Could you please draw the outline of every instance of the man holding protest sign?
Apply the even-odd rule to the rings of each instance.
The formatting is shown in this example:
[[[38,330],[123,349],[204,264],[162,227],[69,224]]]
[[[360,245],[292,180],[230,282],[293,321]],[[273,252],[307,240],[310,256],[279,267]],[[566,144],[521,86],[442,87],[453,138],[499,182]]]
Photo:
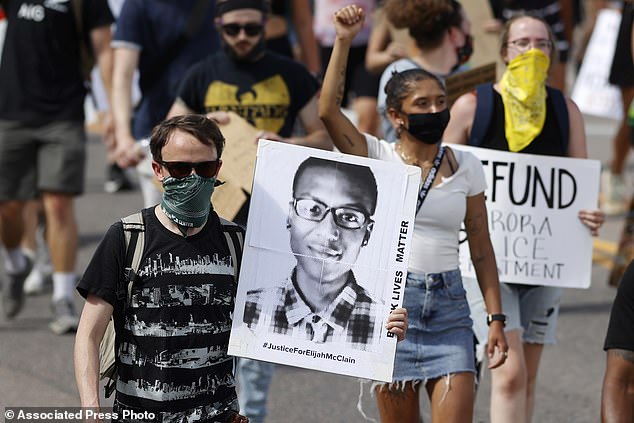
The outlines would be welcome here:
[[[332,144],[317,114],[317,97],[319,83],[304,66],[290,59],[266,50],[264,28],[266,18],[270,10],[270,3],[266,0],[221,0],[216,2],[216,25],[221,38],[222,51],[218,52],[192,67],[184,79],[177,98],[167,117],[191,113],[205,113],[222,124],[229,124],[226,111],[233,111],[260,130],[258,137],[331,150]],[[256,422],[264,418],[267,392],[273,371],[272,365],[251,360],[239,360],[239,378],[249,373],[247,379],[241,380],[240,401],[242,406]],[[232,220],[245,225],[248,211],[248,201]],[[297,117],[301,122],[306,136],[292,136]]]
[[[260,130],[260,138],[270,139],[318,148],[331,149],[332,145],[317,115],[317,100],[318,82],[304,66],[292,60],[265,50],[264,23],[269,10],[269,3],[265,0],[226,0],[216,2],[216,25],[221,36],[222,50],[191,68],[182,83],[178,96],[168,116],[192,113],[207,113],[221,123],[226,123],[226,114],[213,112],[234,111]],[[296,118],[300,119],[307,135],[300,137],[291,137]]]
[[[238,259],[233,252],[243,230],[234,224],[222,221],[211,207],[209,199],[215,187],[224,145],[224,138],[215,122],[198,115],[186,115],[167,120],[156,126],[151,135],[152,169],[164,189],[160,205],[142,210],[134,225],[120,221],[112,225],[98,247],[77,288],[80,294],[86,298],[75,342],[75,373],[82,407],[99,407],[98,377],[99,369],[99,346],[111,316],[115,319],[117,373],[116,392],[113,411],[121,416],[144,412],[153,415],[150,421],[244,422],[237,415],[238,404],[234,380],[234,359],[227,354],[238,263]],[[138,270],[127,268],[136,254],[140,255]],[[125,276],[132,278],[132,283],[118,281]],[[137,241],[144,246],[139,250],[132,249]],[[139,234],[132,245],[132,230]],[[130,236],[130,245],[126,245],[125,236]]]
[[[477,98],[473,92],[460,97],[451,109],[451,119],[445,134],[445,141],[513,152],[587,158],[583,120],[577,107],[570,99],[564,98],[560,91],[545,86],[551,59],[555,58],[554,39],[549,27],[542,19],[525,15],[518,15],[507,22],[502,34],[501,55],[507,67],[499,83],[477,87]],[[509,316],[506,331],[510,349],[507,364],[492,371],[491,421],[496,422],[516,421],[529,422],[532,414],[536,376],[544,344],[554,344],[559,305],[563,289],[550,286],[531,287],[524,285],[501,283],[503,311]],[[579,219],[596,235],[605,218],[604,213],[597,209],[579,211]],[[530,84],[522,83],[533,78]]]

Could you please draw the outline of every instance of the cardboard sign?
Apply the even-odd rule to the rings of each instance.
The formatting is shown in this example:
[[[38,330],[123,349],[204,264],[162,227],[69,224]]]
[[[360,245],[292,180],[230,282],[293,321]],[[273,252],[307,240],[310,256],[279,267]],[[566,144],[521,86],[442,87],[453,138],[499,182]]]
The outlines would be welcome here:
[[[230,116],[229,123],[219,126],[222,133],[225,138],[225,146],[222,156],[222,165],[218,178],[225,183],[214,190],[212,201],[215,211],[225,219],[232,220],[241,208],[251,191],[257,148],[257,136],[258,130],[238,115],[232,112],[227,112]]]
[[[449,108],[457,98],[464,94],[475,90],[477,85],[489,82],[495,82],[496,76],[496,63],[490,63],[485,65],[449,76],[445,81],[447,92],[447,100]]]
[[[275,142],[260,140],[247,229],[229,348],[229,354],[288,365],[388,382],[392,380],[396,338],[384,328],[388,313],[402,304],[420,175],[420,169],[416,167]]]
[[[471,34],[474,40],[474,53],[472,57],[469,61],[470,66],[477,67],[486,64],[499,62],[502,67],[503,65],[499,59],[499,34],[486,32],[483,28],[484,22],[492,20],[493,16],[491,9],[489,0],[470,0],[460,2],[471,22]]]
[[[621,14],[618,10],[610,9],[603,9],[598,12],[595,25],[582,64],[575,82],[571,97],[582,113],[612,119],[619,120],[623,119],[622,102],[620,90],[608,82],[612,62],[615,52],[617,36],[620,24]]]
[[[470,151],[482,161],[487,182],[486,199],[490,236],[495,252],[500,281],[520,284],[558,286],[572,288],[589,288],[591,280],[592,252],[593,245],[590,231],[578,218],[579,209],[597,209],[599,186],[600,161],[504,152],[494,150],[452,145],[454,147]],[[468,242],[461,242],[460,249],[461,270],[465,276],[476,277],[470,257]]]

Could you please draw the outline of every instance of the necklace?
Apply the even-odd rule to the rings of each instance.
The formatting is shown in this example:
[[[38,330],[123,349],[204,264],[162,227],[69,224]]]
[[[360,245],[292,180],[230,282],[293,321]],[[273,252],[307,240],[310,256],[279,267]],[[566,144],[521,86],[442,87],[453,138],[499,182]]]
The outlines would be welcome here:
[[[401,158],[405,163],[419,167],[423,170],[423,174],[429,169],[433,166],[433,162],[427,161],[422,162],[415,156],[407,154],[403,150],[400,142],[396,144],[395,149]]]

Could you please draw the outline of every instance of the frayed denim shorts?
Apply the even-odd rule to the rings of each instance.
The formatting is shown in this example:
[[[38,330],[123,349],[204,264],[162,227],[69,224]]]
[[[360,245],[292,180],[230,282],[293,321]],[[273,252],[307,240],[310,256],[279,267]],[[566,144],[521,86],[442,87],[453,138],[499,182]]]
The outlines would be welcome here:
[[[442,273],[426,274],[408,273],[404,295],[403,305],[408,311],[409,323],[405,340],[397,344],[393,382],[423,382],[459,372],[475,372],[474,341],[470,311],[462,281],[460,271],[456,269]]]

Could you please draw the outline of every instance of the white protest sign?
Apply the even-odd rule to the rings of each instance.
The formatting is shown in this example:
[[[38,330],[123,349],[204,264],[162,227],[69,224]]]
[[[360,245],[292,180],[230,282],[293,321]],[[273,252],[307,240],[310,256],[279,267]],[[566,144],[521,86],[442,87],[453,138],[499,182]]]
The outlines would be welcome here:
[[[402,305],[420,175],[420,168],[397,163],[376,160],[264,140],[259,140],[247,229],[229,346],[229,354],[288,365],[387,382],[391,380],[397,339],[384,328],[389,311]]]
[[[555,286],[574,288],[589,288],[591,280],[592,252],[592,239],[589,229],[577,218],[580,209],[596,209],[598,202],[600,164],[598,160],[578,159],[514,153],[472,147],[454,146],[472,152],[482,161],[487,183],[486,198],[490,236],[495,251],[500,282]],[[467,241],[460,244],[460,266],[464,276],[476,277],[471,261]]]
[[[615,50],[621,15],[618,10],[610,9],[601,9],[598,14],[592,35],[587,47],[580,70],[577,76],[571,97],[578,106],[582,113],[617,120],[621,120],[623,116],[621,94],[618,88],[612,85],[608,81],[611,66]]]

